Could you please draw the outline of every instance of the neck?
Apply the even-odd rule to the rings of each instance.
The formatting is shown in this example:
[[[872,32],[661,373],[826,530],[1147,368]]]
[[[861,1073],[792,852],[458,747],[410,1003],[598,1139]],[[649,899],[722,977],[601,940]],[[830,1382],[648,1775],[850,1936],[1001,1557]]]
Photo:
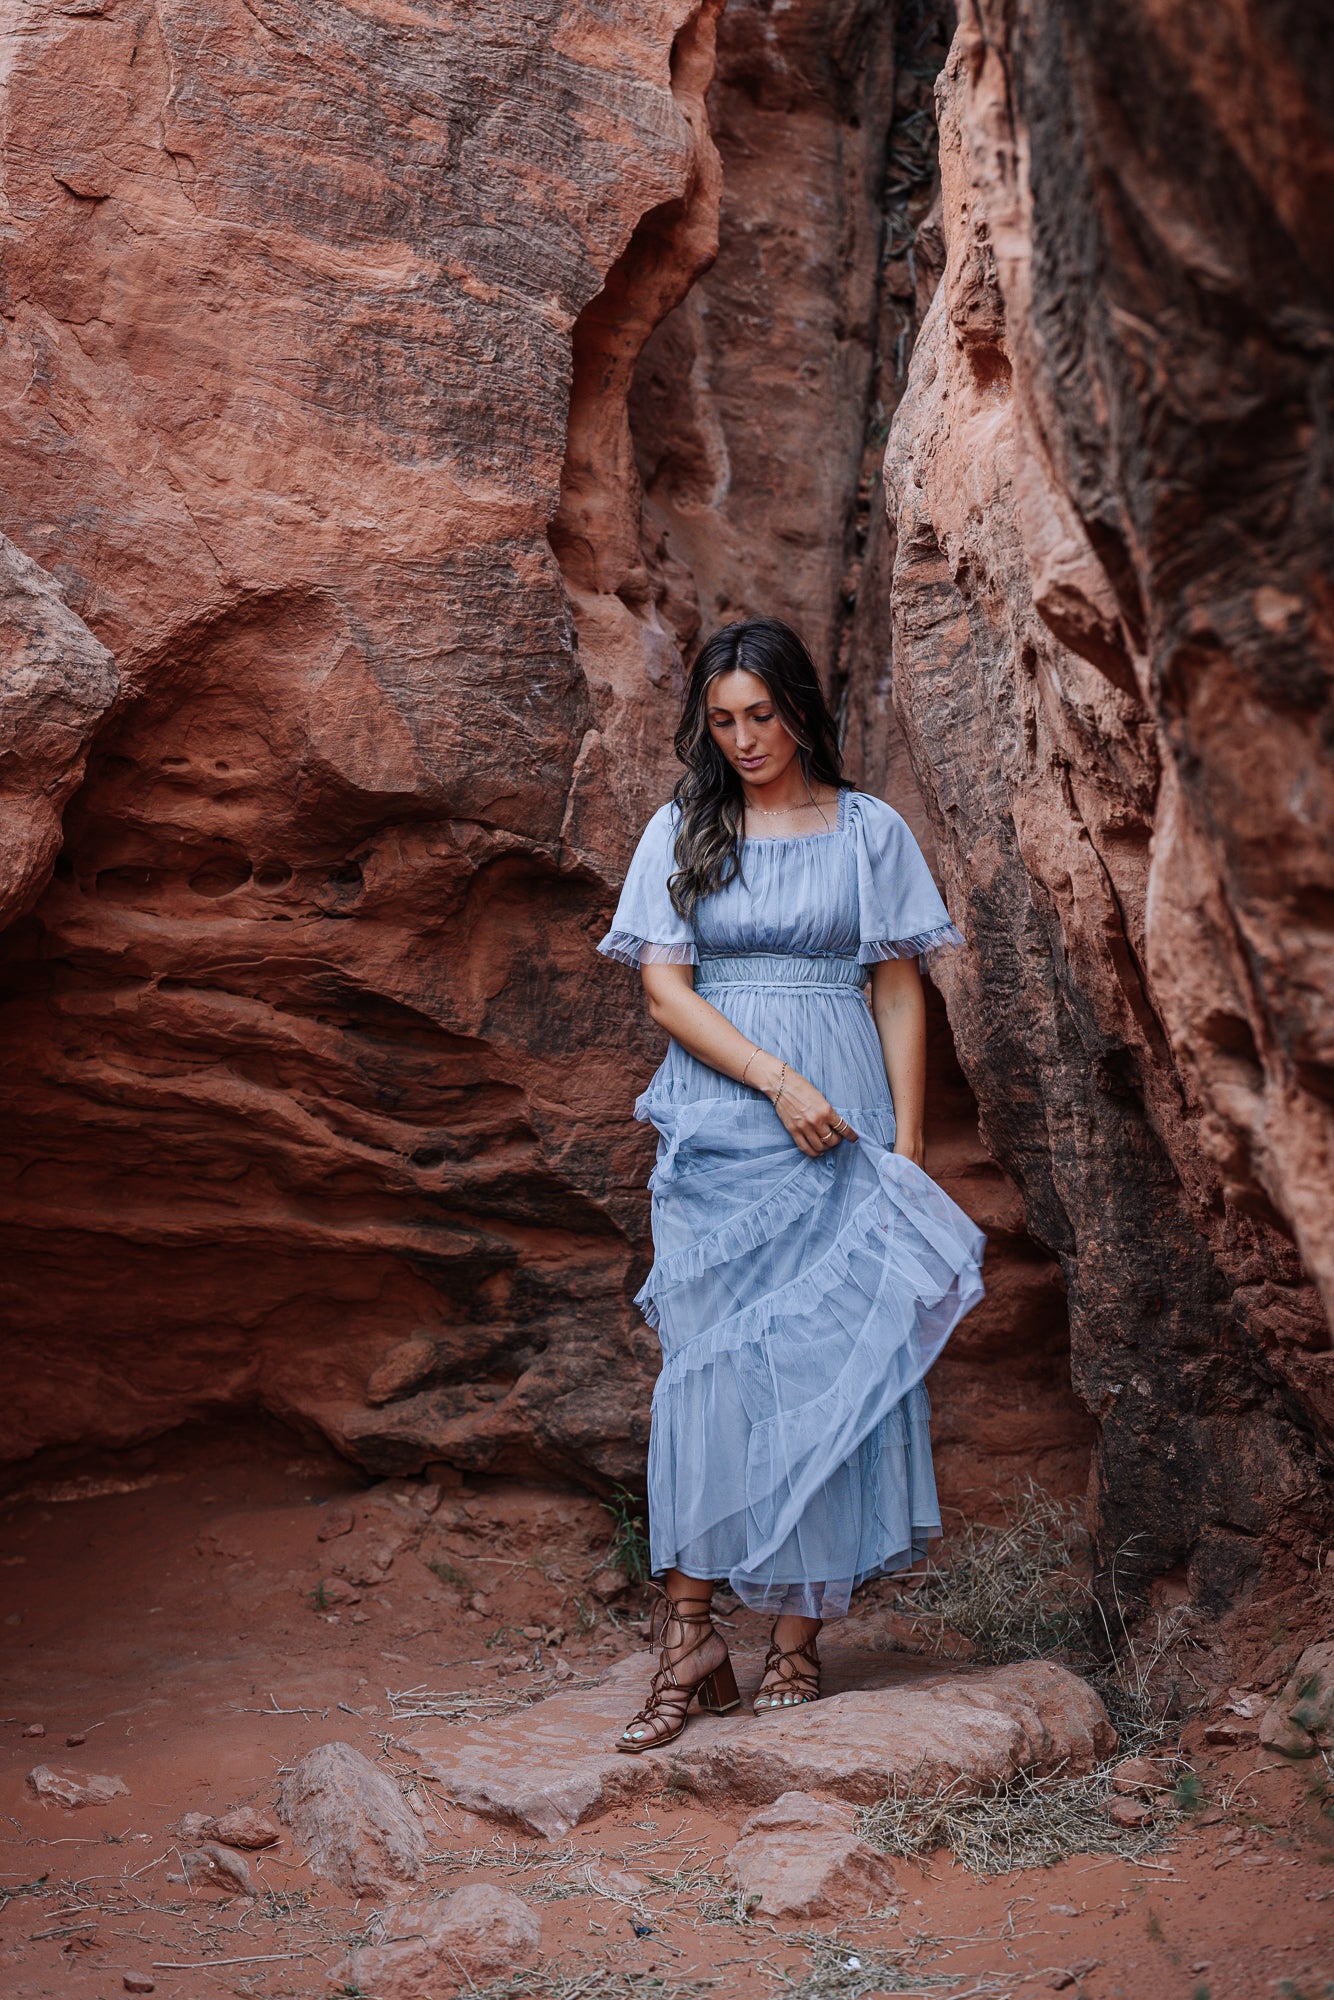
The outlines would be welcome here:
[[[772,813],[778,813],[800,809],[812,803],[815,789],[804,773],[798,760],[794,758],[782,774],[762,786],[753,786],[742,779],[741,786],[747,808]]]

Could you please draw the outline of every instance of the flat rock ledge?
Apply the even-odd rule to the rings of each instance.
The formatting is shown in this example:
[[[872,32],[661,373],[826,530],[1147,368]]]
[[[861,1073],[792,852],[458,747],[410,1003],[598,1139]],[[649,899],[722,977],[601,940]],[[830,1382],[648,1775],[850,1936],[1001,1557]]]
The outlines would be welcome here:
[[[1116,1735],[1096,1693],[1073,1673],[1049,1661],[971,1668],[895,1657],[869,1662],[865,1655],[831,1649],[826,1665],[827,1699],[787,1714],[752,1715],[748,1700],[730,1717],[693,1716],[683,1736],[661,1750],[630,1757],[615,1750],[616,1739],[647,1690],[654,1660],[645,1652],[615,1663],[595,1686],[560,1693],[506,1719],[465,1729],[427,1721],[399,1740],[401,1749],[461,1807],[531,1833],[553,1838],[633,1797],[671,1784],[720,1809],[769,1805],[788,1792],[814,1793],[855,1803],[873,1803],[894,1786],[922,1797],[957,1779],[976,1789],[1019,1773],[1086,1772],[1116,1749]],[[759,1661],[736,1661],[743,1696],[759,1679]]]

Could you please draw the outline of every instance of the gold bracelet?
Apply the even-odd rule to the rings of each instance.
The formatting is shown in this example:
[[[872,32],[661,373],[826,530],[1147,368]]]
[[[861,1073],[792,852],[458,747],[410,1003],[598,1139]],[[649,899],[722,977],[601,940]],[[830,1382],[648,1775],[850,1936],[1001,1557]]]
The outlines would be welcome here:
[[[782,1065],[779,1084],[771,1101],[773,1106],[776,1110],[785,1085],[788,1067],[785,1061]]]
[[[741,1072],[740,1083],[745,1086],[748,1072],[751,1065],[763,1051],[756,1045]]]

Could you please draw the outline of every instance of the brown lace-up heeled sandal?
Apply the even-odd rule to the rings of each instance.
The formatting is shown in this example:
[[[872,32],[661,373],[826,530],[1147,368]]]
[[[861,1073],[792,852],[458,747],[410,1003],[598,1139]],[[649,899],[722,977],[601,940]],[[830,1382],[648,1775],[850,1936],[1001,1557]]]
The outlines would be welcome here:
[[[684,1731],[691,1701],[697,1698],[702,1711],[724,1715],[740,1707],[740,1698],[725,1639],[712,1625],[709,1599],[682,1599],[672,1602],[661,1628],[662,1653],[643,1707],[627,1725],[617,1744],[618,1750],[636,1755],[672,1742]],[[686,1644],[689,1649],[673,1662],[669,1657],[669,1647]]]
[[[820,1697],[820,1664],[816,1648],[818,1629],[797,1647],[786,1651],[780,1649],[774,1640],[768,1648],[761,1685],[755,1696],[753,1706],[756,1714],[789,1709],[817,1701]]]

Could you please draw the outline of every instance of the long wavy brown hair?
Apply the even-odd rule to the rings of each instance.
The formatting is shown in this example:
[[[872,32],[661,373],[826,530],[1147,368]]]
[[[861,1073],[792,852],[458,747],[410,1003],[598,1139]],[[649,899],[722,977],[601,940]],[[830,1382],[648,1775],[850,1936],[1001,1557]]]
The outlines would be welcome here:
[[[799,634],[777,619],[750,619],[726,625],[707,639],[691,667],[675,742],[676,754],[685,767],[673,794],[681,815],[675,845],[677,869],[668,882],[673,905],[688,919],[699,900],[725,886],[740,873],[740,839],[744,802],[741,780],[712,737],[708,721],[708,689],[717,676],[739,668],[763,680],[778,715],[795,739],[806,782],[845,787],[836,727],[812,659]]]

